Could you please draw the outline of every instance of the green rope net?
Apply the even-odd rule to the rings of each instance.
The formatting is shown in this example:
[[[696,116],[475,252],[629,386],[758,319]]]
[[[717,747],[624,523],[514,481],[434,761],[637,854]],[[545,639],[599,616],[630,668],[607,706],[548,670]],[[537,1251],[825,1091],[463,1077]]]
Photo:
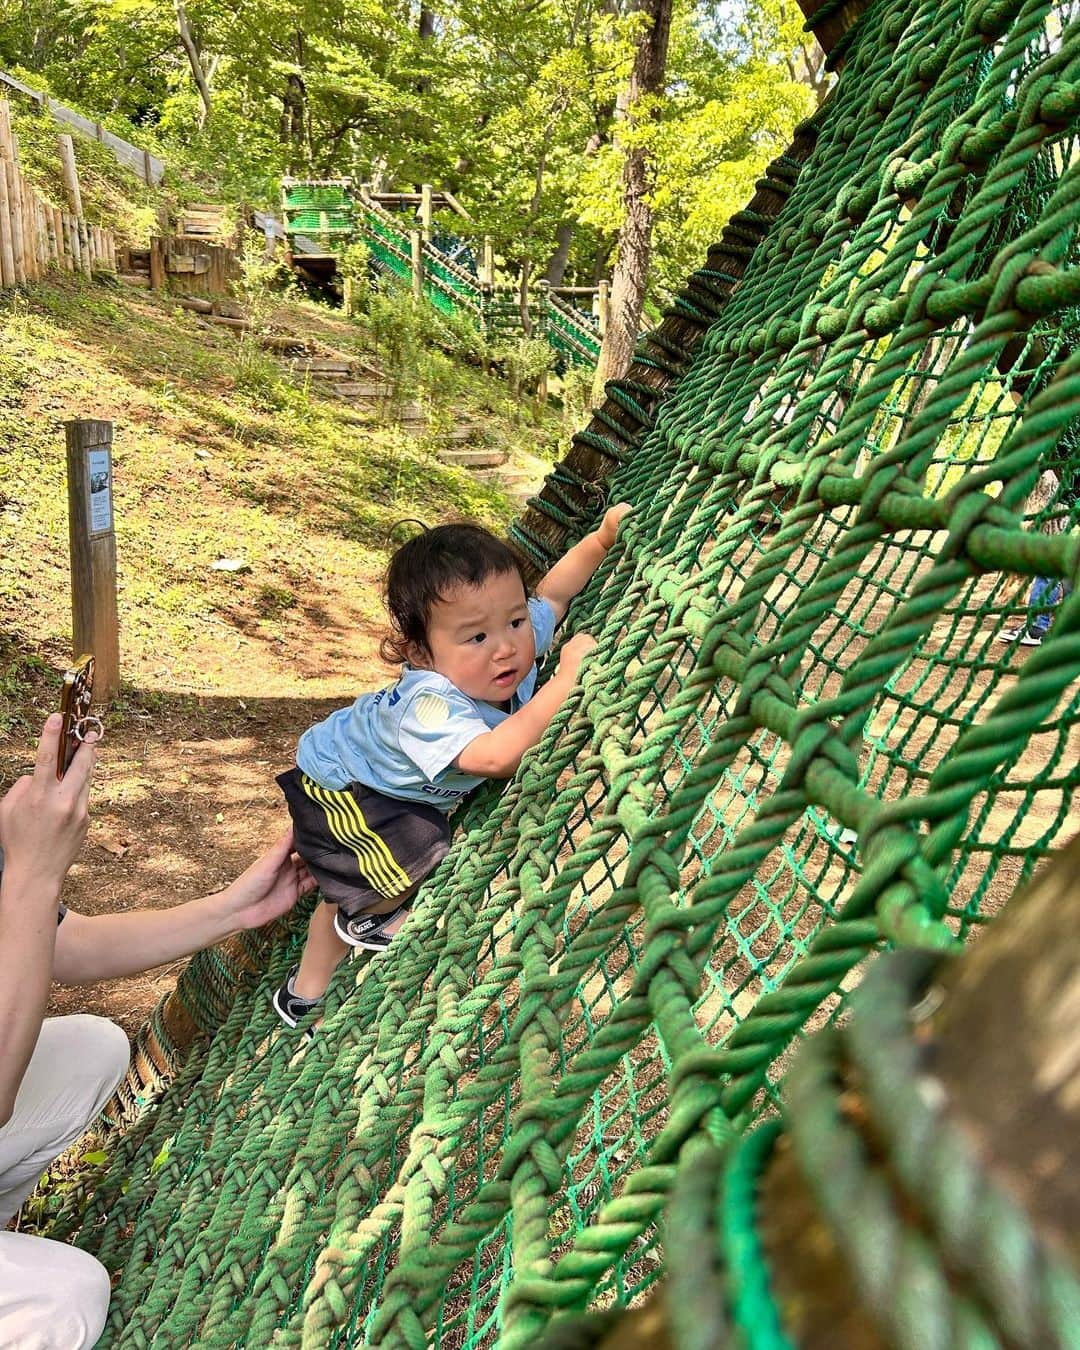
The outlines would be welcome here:
[[[618,395],[641,423],[634,449],[595,422],[590,433],[611,466],[610,495],[637,508],[567,624],[600,639],[579,690],[506,790],[486,789],[459,820],[454,845],[386,958],[342,967],[313,1041],[282,1030],[267,1001],[302,942],[302,915],[277,943],[239,963],[197,957],[175,995],[198,1037],[169,1087],[112,1145],[108,1171],[55,1228],[97,1255],[117,1277],[104,1346],[527,1346],[554,1332],[563,1316],[633,1302],[665,1273],[664,1206],[690,1187],[705,1144],[719,1158],[774,1111],[794,1043],[833,1016],[881,946],[952,948],[986,919],[1074,828],[1080,727],[1080,597],[1066,596],[1040,649],[997,640],[1004,627],[1038,617],[1026,602],[1033,576],[1076,582],[1080,545],[1070,526],[1080,399],[1077,116],[1080,111],[1080,14],[1075,4],[878,0],[844,37],[839,87],[807,129],[817,141],[774,222],[743,212],[724,237],[746,262],[737,288],[715,267],[700,272],[673,312],[704,333],[692,352],[659,335],[635,365],[681,376],[662,400],[640,380]],[[595,512],[566,471],[554,477],[566,538],[582,532]],[[1040,472],[1056,465],[1060,490],[1035,516],[1024,510]]]

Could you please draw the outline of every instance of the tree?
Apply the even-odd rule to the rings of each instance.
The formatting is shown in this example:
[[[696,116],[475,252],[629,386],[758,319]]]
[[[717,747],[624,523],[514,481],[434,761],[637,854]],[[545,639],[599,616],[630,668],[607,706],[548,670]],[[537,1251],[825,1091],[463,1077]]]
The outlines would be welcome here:
[[[662,0],[669,27],[654,22],[660,0],[439,0],[278,0],[273,6],[243,0],[23,0],[0,9],[0,58],[7,69],[24,67],[57,96],[123,131],[125,120],[166,157],[174,179],[187,176],[199,195],[274,204],[280,175],[380,177],[388,188],[428,182],[451,189],[470,212],[475,242],[490,234],[505,273],[521,285],[544,274],[551,283],[593,284],[621,258],[629,269],[647,216],[652,254],[644,305],[651,314],[701,261],[727,216],[745,201],[766,163],[788,142],[795,122],[813,106],[815,92],[793,76],[818,70],[790,0]],[[637,64],[655,58],[669,30],[666,79]]]
[[[183,0],[174,0],[174,5],[179,36],[190,65],[191,69],[204,109],[200,125],[209,117],[211,109],[211,94],[207,73],[198,44],[190,26]]]
[[[647,132],[658,120],[665,75],[673,0],[637,0],[636,12],[644,19],[626,94],[627,151],[623,172],[624,213],[619,235],[617,260],[611,290],[608,324],[595,377],[594,397],[598,397],[608,379],[620,377],[629,366],[637,336],[645,293],[651,249],[652,213],[650,194],[654,180],[654,163]]]

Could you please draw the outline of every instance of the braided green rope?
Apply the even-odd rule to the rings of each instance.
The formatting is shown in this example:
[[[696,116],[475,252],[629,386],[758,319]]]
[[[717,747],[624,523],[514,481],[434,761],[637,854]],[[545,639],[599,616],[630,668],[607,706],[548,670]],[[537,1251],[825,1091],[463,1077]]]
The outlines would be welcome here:
[[[795,1152],[836,1241],[845,1256],[864,1303],[897,1346],[996,1345],[1073,1348],[1080,1343],[1080,1279],[1059,1254],[1047,1248],[1031,1227],[1030,1219],[986,1173],[966,1134],[948,1118],[948,1107],[939,1085],[922,1068],[923,1053],[911,1035],[908,1010],[935,964],[925,953],[903,953],[879,963],[853,999],[853,1017],[843,1034],[825,1033],[804,1046],[790,1076],[788,1120]],[[871,1160],[857,1130],[843,1118],[839,1102],[840,1045],[850,1050],[871,1110],[875,1143],[886,1152],[889,1171]],[[892,1193],[898,1180],[922,1217],[917,1226]]]
[[[937,1084],[922,1067],[923,1054],[911,1036],[909,1010],[929,969],[925,960],[902,962],[894,958],[874,971],[852,1000],[855,1014],[845,1040],[886,1143],[891,1162],[906,1189],[929,1216],[952,1269],[972,1279],[1002,1329],[1017,1346],[1074,1347],[1080,1343],[1080,1281],[1058,1253],[1050,1251],[1034,1232],[1027,1214],[985,1174],[962,1131],[948,1117],[948,1105]]]
[[[793,1350],[792,1342],[784,1332],[772,1297],[756,1226],[756,1192],[761,1173],[771,1154],[780,1130],[780,1122],[774,1118],[750,1134],[732,1151],[726,1170],[723,1203],[723,1252],[728,1273],[732,1319],[747,1350]]]

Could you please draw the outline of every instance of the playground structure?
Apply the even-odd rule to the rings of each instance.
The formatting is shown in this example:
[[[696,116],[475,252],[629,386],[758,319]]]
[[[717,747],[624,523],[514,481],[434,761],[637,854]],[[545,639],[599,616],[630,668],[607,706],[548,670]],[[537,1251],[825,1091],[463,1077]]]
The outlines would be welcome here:
[[[423,890],[389,957],[343,966],[314,1040],[283,1031],[267,1002],[302,942],[303,917],[195,958],[142,1034],[105,1172],[58,1219],[53,1233],[93,1250],[117,1278],[104,1345],[512,1347],[598,1344],[607,1331],[579,1313],[629,1305],[680,1279],[672,1345],[788,1345],[754,1224],[755,1189],[797,1041],[832,1022],[885,947],[949,953],[987,922],[1080,824],[1080,593],[1064,599],[1039,650],[998,641],[1036,576],[1080,580],[1080,537],[1071,532],[1077,507],[1053,500],[1028,518],[1024,506],[1042,469],[1079,467],[1080,20],[1072,8],[1021,0],[877,0],[824,6],[810,20],[842,70],[835,90],[739,213],[513,533],[536,571],[591,525],[605,492],[637,508],[566,625],[599,638],[579,690],[509,786],[485,789],[461,814],[452,852]],[[830,1214],[855,1254],[876,1234],[891,1304],[868,1309],[886,1345],[1075,1345],[1076,1272],[1029,1261],[1030,1243],[965,1264],[950,1242],[976,1228],[992,1244],[1004,1230],[969,1222],[979,1187],[949,1189],[943,1223],[920,1222],[917,1181],[902,1173],[896,1191]],[[828,1074],[792,1081],[807,1170],[828,1189],[834,1110],[818,1109]],[[861,1009],[850,1046],[862,1065],[896,1048],[888,1018],[864,1037]],[[979,1178],[983,1160],[959,1137],[964,1179]],[[689,1295],[709,1287],[718,1316],[707,1323]]]
[[[443,314],[467,316],[489,338],[528,332],[547,339],[561,363],[591,367],[598,359],[606,301],[606,287],[596,288],[601,307],[596,318],[579,311],[548,284],[540,282],[530,291],[523,316],[519,286],[497,282],[489,245],[478,268],[470,252],[449,236],[437,236],[431,227],[434,208],[444,206],[466,215],[451,194],[424,187],[421,193],[377,193],[346,180],[285,180],[282,189],[282,214],[295,270],[324,286],[335,278],[341,249],[357,240],[367,248],[374,274],[398,279]],[[415,228],[386,208],[390,205],[419,208],[419,224]],[[580,294],[583,288],[567,288],[570,294]]]

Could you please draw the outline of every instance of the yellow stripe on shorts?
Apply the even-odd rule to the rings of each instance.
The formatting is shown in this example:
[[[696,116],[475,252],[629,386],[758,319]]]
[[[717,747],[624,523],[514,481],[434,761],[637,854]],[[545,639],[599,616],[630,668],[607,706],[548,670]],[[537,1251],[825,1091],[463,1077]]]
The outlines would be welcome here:
[[[410,879],[397,862],[383,839],[367,825],[357,802],[350,792],[325,789],[301,773],[301,783],[306,794],[324,809],[330,832],[335,839],[354,854],[361,870],[375,888],[389,899],[395,898],[411,886]]]

